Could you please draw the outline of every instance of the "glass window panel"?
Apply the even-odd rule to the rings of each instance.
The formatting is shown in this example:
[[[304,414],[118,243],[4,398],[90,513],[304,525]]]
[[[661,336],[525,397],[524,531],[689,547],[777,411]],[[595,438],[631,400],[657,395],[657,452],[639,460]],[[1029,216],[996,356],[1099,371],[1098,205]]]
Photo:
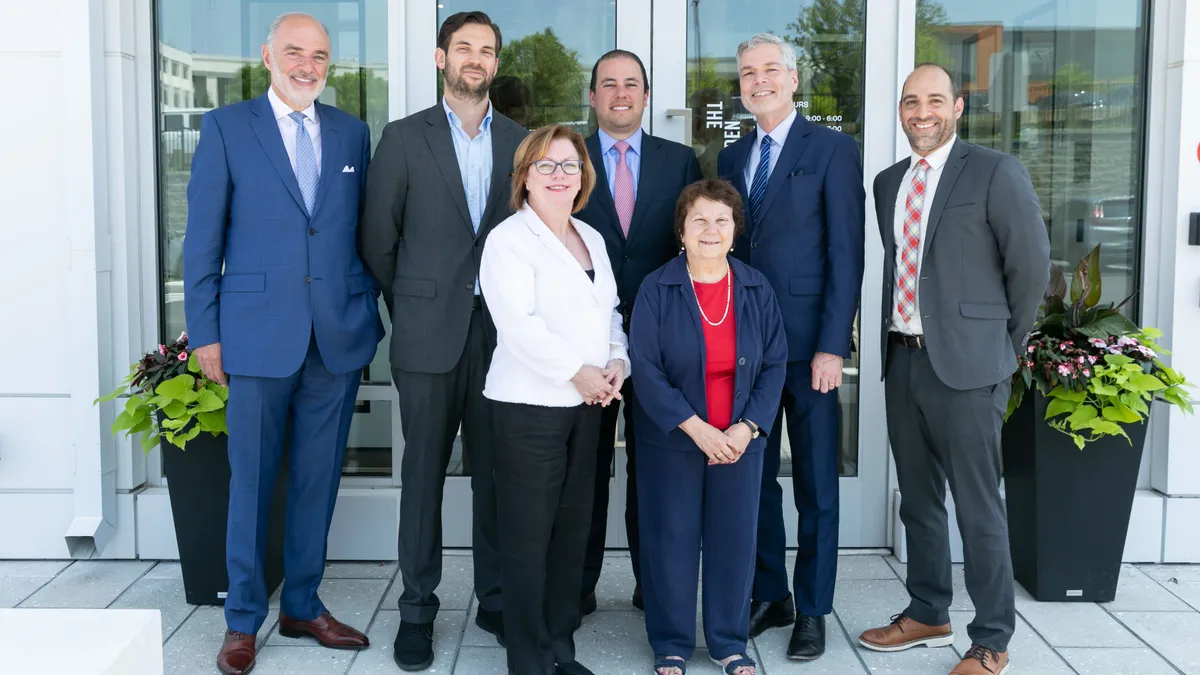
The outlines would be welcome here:
[[[1102,302],[1118,302],[1134,291],[1140,270],[1140,249],[1146,47],[1145,3],[1140,0],[1018,0],[994,5],[966,0],[919,0],[917,16],[917,62],[936,62],[948,68],[962,84],[965,109],[957,130],[963,139],[1017,156],[1027,168],[1041,203],[1050,238],[1052,260],[1067,272],[1097,244],[1101,246]],[[1121,310],[1136,321],[1138,302],[1136,297]]]
[[[442,0],[438,5],[438,27],[446,18],[461,11],[479,10],[485,12],[500,28],[503,39],[498,72],[489,94],[495,108],[523,126],[532,129],[546,124],[562,123],[587,136],[596,128],[589,104],[588,89],[592,65],[604,53],[616,47],[616,3],[609,0],[589,0],[582,2],[548,2],[544,0]],[[442,84],[439,73],[438,95],[441,96]],[[648,55],[639,55],[648,62]]]
[[[736,51],[738,44],[766,28],[794,44],[798,59],[799,86],[794,100],[798,113],[815,123],[853,136],[862,149],[863,74],[865,69],[865,2],[861,0],[771,0],[755,3],[753,12],[748,12],[745,2],[721,0],[688,3],[686,82],[687,101],[693,112],[693,144],[705,177],[716,177],[718,152],[755,128],[755,120],[742,104],[737,76]],[[858,334],[856,317],[855,349],[844,363],[843,385],[840,389],[841,433],[839,460],[840,476],[857,475],[858,453]],[[780,475],[791,475],[790,448],[785,431]]]
[[[271,80],[260,56],[270,23],[282,12],[303,11],[322,21],[330,31],[333,60],[320,102],[337,107],[367,122],[375,145],[388,121],[387,0],[225,0],[199,3],[188,0],[156,0],[160,100],[158,162],[160,267],[163,284],[163,334],[172,338],[184,330],[182,272],[182,248],[187,220],[186,189],[204,111],[261,96]],[[391,475],[391,401],[360,401],[361,411],[355,414],[347,456],[346,473],[357,475]],[[389,382],[386,339],[376,359],[364,372],[364,381]]]

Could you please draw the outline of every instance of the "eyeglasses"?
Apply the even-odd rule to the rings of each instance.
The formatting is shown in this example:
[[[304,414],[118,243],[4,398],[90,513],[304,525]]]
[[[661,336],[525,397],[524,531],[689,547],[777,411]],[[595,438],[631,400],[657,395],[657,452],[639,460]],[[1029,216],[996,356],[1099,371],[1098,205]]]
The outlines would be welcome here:
[[[552,175],[561,165],[563,172],[567,175],[573,175],[578,174],[581,170],[584,163],[580,160],[575,159],[558,162],[547,159],[535,161],[532,165],[541,175]]]

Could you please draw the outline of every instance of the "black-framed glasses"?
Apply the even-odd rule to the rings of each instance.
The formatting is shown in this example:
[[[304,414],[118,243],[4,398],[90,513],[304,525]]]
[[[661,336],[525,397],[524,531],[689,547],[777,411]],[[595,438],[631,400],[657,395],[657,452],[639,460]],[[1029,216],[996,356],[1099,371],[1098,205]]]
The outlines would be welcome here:
[[[549,159],[542,159],[531,164],[539,174],[546,175],[551,175],[556,171],[558,167],[562,167],[564,173],[568,175],[573,175],[577,174],[581,171],[583,164],[582,160],[575,159],[565,160],[561,162],[557,162]]]

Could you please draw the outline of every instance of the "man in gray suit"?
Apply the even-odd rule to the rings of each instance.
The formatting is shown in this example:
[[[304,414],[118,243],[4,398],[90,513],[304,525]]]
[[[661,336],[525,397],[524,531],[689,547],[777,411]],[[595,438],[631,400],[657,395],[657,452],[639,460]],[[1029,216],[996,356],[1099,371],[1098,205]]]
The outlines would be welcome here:
[[[449,17],[440,28],[435,59],[445,78],[445,97],[437,105],[387,125],[367,174],[361,255],[382,289],[392,322],[390,354],[404,437],[398,554],[404,589],[399,601],[401,625],[396,636],[394,658],[403,670],[422,670],[432,663],[432,631],[439,604],[435,591],[441,579],[442,503],[445,474],[460,423],[465,457],[470,466],[473,495],[474,588],[480,605],[476,623],[503,644],[500,558],[497,541],[490,410],[482,391],[495,339],[478,290],[478,266],[488,232],[511,214],[507,206],[514,152],[527,131],[492,108],[487,92],[497,70],[502,41],[499,28],[482,12],[462,12]]]
[[[876,208],[885,254],[881,329],[888,428],[902,499],[900,514],[907,533],[909,606],[887,626],[864,631],[858,641],[869,649],[892,652],[920,645],[945,646],[954,643],[948,612],[953,597],[945,488],[948,479],[964,544],[967,588],[977,613],[968,630],[973,645],[951,675],[999,675],[1008,667],[1008,645],[1015,623],[1014,591],[1004,506],[999,492],[1001,425],[1010,391],[1010,383],[1049,278],[1049,244],[1040,205],[1026,170],[1016,158],[958,140],[954,131],[964,105],[950,74],[936,64],[919,66],[906,81],[898,109],[913,154],[879,174],[873,184]]]

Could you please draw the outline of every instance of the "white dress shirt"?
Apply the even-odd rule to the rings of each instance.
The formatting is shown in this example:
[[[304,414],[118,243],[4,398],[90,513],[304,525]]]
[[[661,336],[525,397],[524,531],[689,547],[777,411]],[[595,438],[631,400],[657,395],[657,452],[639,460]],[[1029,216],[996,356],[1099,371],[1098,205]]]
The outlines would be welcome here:
[[[480,271],[481,290],[498,333],[498,343],[486,378],[484,394],[489,400],[554,407],[572,407],[584,402],[571,380],[583,365],[604,368],[612,358],[623,360],[627,378],[630,366],[615,280],[602,236],[585,223],[572,218],[572,223],[587,247],[595,274],[594,283],[574,256],[528,205],[498,225],[488,236],[482,256]]]
[[[761,144],[764,136],[769,136],[771,140],[770,151],[770,162],[767,176],[769,178],[778,161],[789,132],[797,117],[797,111],[793,108],[792,112],[768,134],[760,126],[756,126],[756,137],[755,144],[749,156],[744,175],[748,192],[751,189],[759,161]]]
[[[904,225],[907,218],[906,202],[918,164],[922,157],[914,152],[911,157],[909,170],[904,175],[894,206],[895,270],[891,330],[912,335],[923,334],[919,300],[920,277],[924,254],[930,213],[941,174],[957,136],[953,134],[948,142],[924,158],[930,167],[926,170],[926,185],[922,203],[919,227],[919,247],[917,253],[917,297],[915,301],[915,311],[908,322],[903,321],[898,307],[901,276],[903,272]]]
[[[296,146],[297,124],[289,115],[294,112],[276,93],[272,86],[268,91],[268,98],[281,133],[284,145],[294,173],[296,169]],[[318,168],[322,166],[321,162],[322,156],[320,137],[320,124],[314,103],[301,113],[305,115],[305,127],[312,142],[315,160]]]

